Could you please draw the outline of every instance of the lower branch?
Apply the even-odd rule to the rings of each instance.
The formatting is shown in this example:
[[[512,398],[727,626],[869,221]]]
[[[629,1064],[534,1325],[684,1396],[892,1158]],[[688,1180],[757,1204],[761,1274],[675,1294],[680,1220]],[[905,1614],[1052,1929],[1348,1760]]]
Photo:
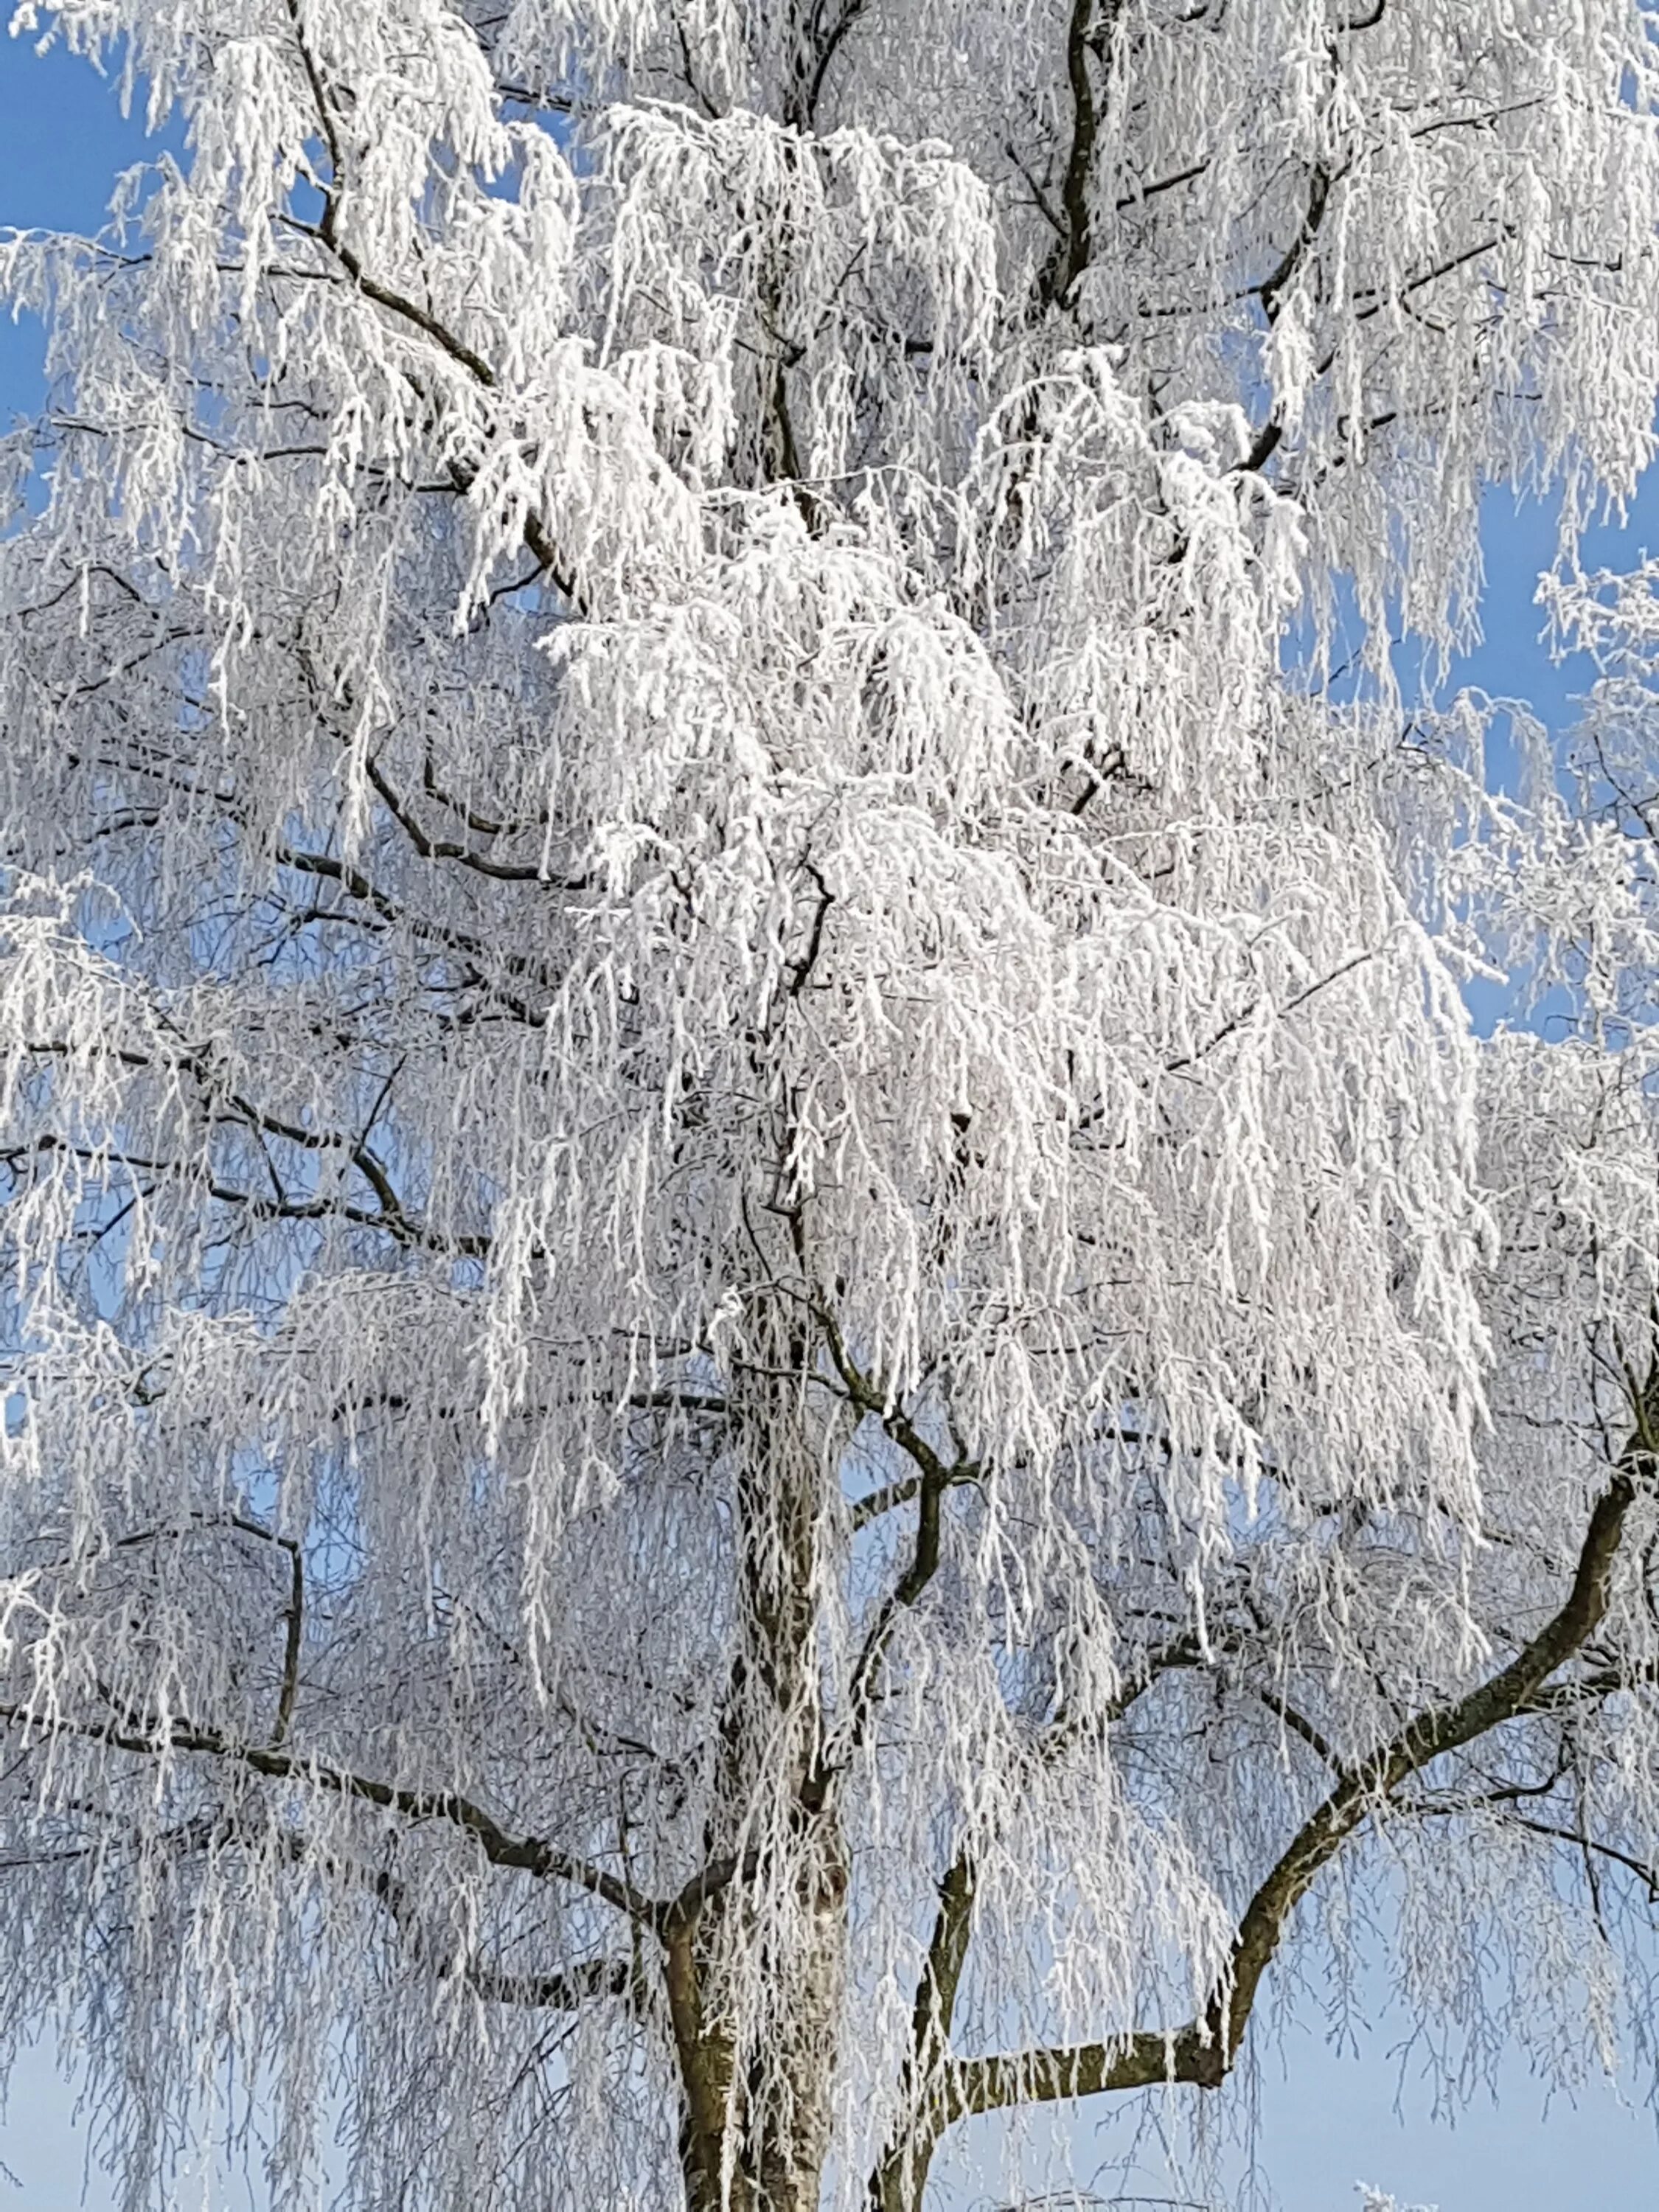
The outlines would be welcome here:
[[[27,1705],[0,1705],[0,1725],[17,1727],[29,1735],[78,1739],[149,1757],[183,1753],[209,1756],[269,1778],[294,1781],[332,1796],[374,1805],[414,1822],[438,1820],[469,1834],[490,1864],[564,1882],[615,1906],[633,1920],[656,1928],[666,1909],[624,1881],[536,1837],[514,1837],[477,1804],[456,1790],[412,1790],[290,1752],[276,1745],[244,1745],[214,1730],[179,1724],[161,1733],[143,1733],[114,1722],[76,1722],[40,1715]]]
[[[956,2061],[947,2070],[941,2092],[941,2127],[963,2116],[1008,2106],[1175,2082],[1216,2087],[1227,2077],[1241,2047],[1260,1985],[1286,1932],[1291,1913],[1320,1873],[1407,1778],[1435,1760],[1531,1710],[1550,1676],[1583,1650],[1606,1616],[1614,1564],[1631,1510],[1641,1489],[1651,1487],[1657,1465],[1652,1413],[1659,1386],[1659,1368],[1637,1395],[1638,1425],[1592,1511],[1567,1596],[1559,1610],[1509,1664],[1461,1699],[1425,1709],[1379,1751],[1340,1772],[1334,1788],[1299,1829],[1247,1905],[1237,1927],[1228,1967],[1198,2018],[1175,2030],[1134,2033],[1119,2039]]]
[[[910,2055],[907,2063],[897,2124],[870,2185],[870,2212],[907,2212],[919,2203],[933,2154],[946,2121],[927,2094],[945,2060],[956,2003],[971,1936],[975,1886],[973,1863],[965,1849],[960,1850],[940,1882],[935,1924],[915,2002]]]

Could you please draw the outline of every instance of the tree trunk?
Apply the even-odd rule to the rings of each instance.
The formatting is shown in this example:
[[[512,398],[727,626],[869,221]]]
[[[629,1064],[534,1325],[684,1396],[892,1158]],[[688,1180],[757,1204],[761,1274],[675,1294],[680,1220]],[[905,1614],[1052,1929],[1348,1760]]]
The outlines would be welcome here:
[[[708,1856],[753,1858],[669,1944],[669,1987],[682,2086],[681,2149],[689,2212],[816,2212],[830,2141],[847,1943],[847,1859],[838,1816],[818,1781],[824,1718],[816,1643],[825,1465],[803,1400],[813,1349],[793,1310],[761,1316],[751,1366],[740,1364],[733,1389],[739,1631],[722,1710],[720,1778],[707,1845]]]
[[[683,2092],[680,2146],[688,2212],[815,2212],[830,2142],[846,1953],[847,1872],[838,1831],[831,1817],[820,1817],[793,1874],[802,1912],[794,1923],[801,1939],[782,1955],[775,1932],[759,1929],[739,1886],[705,1910],[696,1928],[670,1939],[667,1980]],[[742,1996],[732,1988],[730,1962],[750,1945],[750,1930],[768,1968],[769,2037],[740,2067],[735,2027]]]

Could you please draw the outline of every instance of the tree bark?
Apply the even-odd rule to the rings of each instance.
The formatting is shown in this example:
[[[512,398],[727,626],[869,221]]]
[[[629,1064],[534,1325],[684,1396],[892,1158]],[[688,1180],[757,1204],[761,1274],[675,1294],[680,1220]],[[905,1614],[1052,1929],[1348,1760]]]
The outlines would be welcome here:
[[[820,1782],[824,1718],[815,1635],[825,1486],[823,1464],[804,1398],[814,1348],[795,1311],[776,1304],[762,1316],[749,1362],[741,1363],[732,1399],[739,1622],[724,1703],[715,1811],[707,1841],[710,1857],[730,1856],[739,1871],[667,1940],[670,2002],[682,2084],[681,2151],[689,2212],[815,2212],[829,2148],[847,1946],[848,1859],[837,1812]],[[762,2049],[744,2029],[757,1973],[763,1983],[769,2028]]]

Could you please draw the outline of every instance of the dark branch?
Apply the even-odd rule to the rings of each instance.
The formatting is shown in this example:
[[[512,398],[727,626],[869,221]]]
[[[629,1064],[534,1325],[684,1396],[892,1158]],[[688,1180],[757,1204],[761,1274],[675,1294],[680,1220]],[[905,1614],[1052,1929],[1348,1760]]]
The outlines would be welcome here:
[[[506,1970],[471,1953],[450,1951],[437,1942],[410,1901],[405,1886],[386,1869],[370,1869],[319,1845],[298,1830],[259,1828],[230,1815],[191,1823],[169,1839],[188,1849],[210,1850],[232,1844],[255,1853],[277,1852],[287,1863],[317,1866],[331,1881],[370,1893],[408,1943],[410,1954],[441,1981],[458,1978],[484,2000],[522,2008],[574,2012],[600,1998],[630,1996],[637,1984],[637,1967],[633,1960],[603,1958],[583,1961],[568,1969],[543,1972]]]
[[[116,1750],[151,1758],[185,1753],[216,1759],[267,1778],[300,1782],[327,1794],[392,1812],[411,1823],[441,1821],[469,1835],[492,1866],[564,1882],[605,1901],[641,1924],[655,1927],[664,1909],[626,1881],[536,1837],[512,1835],[473,1801],[456,1790],[411,1790],[279,1747],[240,1743],[217,1731],[182,1723],[144,1732],[116,1722],[78,1722],[39,1713],[27,1705],[0,1705],[0,1722],[37,1737],[69,1738],[103,1743]]]
[[[1010,2105],[1180,2081],[1215,2087],[1225,2078],[1238,2054],[1260,1984],[1285,1933],[1292,1911],[1324,1868],[1411,1774],[1532,1709],[1550,1676],[1583,1651],[1606,1615],[1614,1564],[1632,1506],[1659,1468],[1652,1413],[1659,1378],[1656,1369],[1637,1397],[1638,1424],[1591,1513],[1568,1594],[1559,1608],[1510,1663],[1462,1698],[1424,1710],[1375,1753],[1340,1772],[1336,1785],[1297,1832],[1251,1899],[1239,1922],[1228,1972],[1199,2018],[1175,2030],[1137,2032],[1117,2040],[963,2060],[950,2069],[942,2100],[944,2121]]]
[[[404,832],[420,858],[433,861],[454,860],[486,877],[506,882],[543,882],[556,889],[574,891],[586,887],[587,878],[563,878],[550,876],[538,865],[501,862],[459,841],[433,837],[425,831],[411,810],[391,784],[375,760],[365,762],[366,775],[393,819]]]
[[[869,2185],[870,2212],[908,2212],[920,2203],[928,2166],[942,2129],[927,2106],[927,2094],[946,2060],[956,2004],[971,1937],[975,1886],[973,1860],[965,1848],[959,1850],[939,1883],[936,1917],[923,1972],[916,1991],[898,2122]]]
[[[787,102],[786,119],[802,131],[812,130],[827,75],[842,44],[866,9],[870,0],[844,0],[830,22],[825,24],[821,0],[811,9],[809,31],[795,62],[796,89]]]
[[[1038,301],[1044,307],[1064,301],[1089,264],[1092,249],[1091,203],[1098,149],[1099,112],[1092,72],[1091,50],[1098,49],[1109,64],[1112,39],[1123,0],[1103,0],[1100,23],[1096,23],[1096,0],[1073,0],[1066,38],[1066,71],[1073,114],[1071,143],[1060,189],[1062,232],[1042,268],[1037,284]]]

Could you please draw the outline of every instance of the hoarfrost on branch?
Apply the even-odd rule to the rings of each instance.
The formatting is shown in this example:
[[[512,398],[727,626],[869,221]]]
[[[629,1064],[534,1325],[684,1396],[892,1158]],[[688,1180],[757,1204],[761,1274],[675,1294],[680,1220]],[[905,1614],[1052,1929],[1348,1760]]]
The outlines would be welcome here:
[[[1298,1959],[1349,1958],[1352,1918],[1385,1899],[1405,1997],[1465,2078],[1509,2028],[1559,2072],[1645,2022],[1639,1948],[1659,1863],[1654,577],[1583,578],[1576,535],[1646,464],[1659,374],[1659,79],[1638,0],[77,0],[15,20],[119,69],[185,150],[126,180],[103,237],[0,236],[4,296],[48,319],[52,404],[6,444],[0,568],[0,1037],[8,1343],[0,1502],[0,2059],[48,2020],[82,2038],[135,2207],[234,2075],[262,2087],[274,2202],[313,2204],[332,2113],[352,2205],[918,2210],[935,2154],[977,2116],[1140,2088],[1179,2101],[1222,2087]],[[1550,616],[1602,669],[1569,779],[1538,744],[1520,797],[1486,790],[1486,701],[1403,708],[1389,626],[1448,656],[1474,620],[1479,495],[1494,482],[1561,499]],[[1551,1017],[1475,1035],[1463,988],[1484,975]]]

